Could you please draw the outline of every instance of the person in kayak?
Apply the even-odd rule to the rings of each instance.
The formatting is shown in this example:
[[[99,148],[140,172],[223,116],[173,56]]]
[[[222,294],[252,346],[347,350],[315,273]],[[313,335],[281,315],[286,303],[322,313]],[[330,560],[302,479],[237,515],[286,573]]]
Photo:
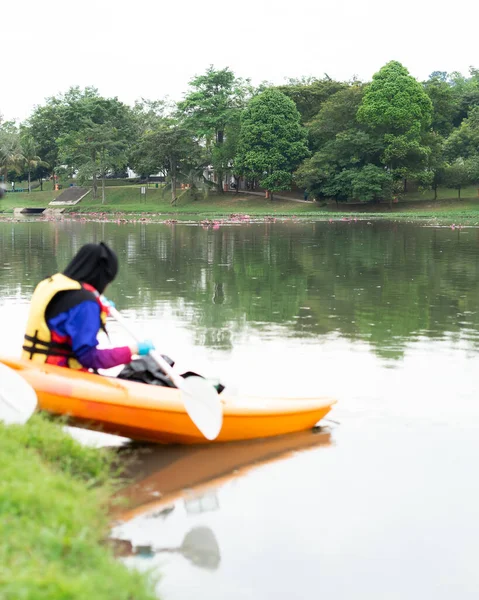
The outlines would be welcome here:
[[[107,287],[116,277],[118,270],[118,260],[115,252],[103,243],[97,244],[91,243],[83,246],[62,273],[58,273],[40,282],[33,293],[24,341],[22,357],[40,363],[45,363],[82,370],[106,369],[131,362],[133,355],[146,355],[155,347],[149,340],[133,345],[98,350],[98,333],[105,328],[106,319],[108,315],[108,306],[102,303],[101,296]]]

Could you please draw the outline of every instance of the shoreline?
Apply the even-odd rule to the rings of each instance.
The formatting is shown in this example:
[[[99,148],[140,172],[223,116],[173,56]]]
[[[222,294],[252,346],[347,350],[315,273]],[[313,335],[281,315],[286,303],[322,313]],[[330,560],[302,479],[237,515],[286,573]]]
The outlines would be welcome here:
[[[94,222],[124,224],[138,223],[143,224],[163,224],[172,225],[179,224],[200,225],[206,228],[218,229],[220,226],[245,224],[287,222],[307,222],[352,223],[366,221],[372,221],[409,222],[425,224],[432,226],[452,226],[456,228],[471,227],[479,227],[479,212],[471,211],[469,215],[463,211],[448,211],[447,214],[423,211],[404,211],[388,213],[381,212],[377,213],[352,212],[301,212],[297,213],[283,212],[269,214],[257,213],[234,213],[217,211],[192,213],[117,211],[99,211],[65,212],[60,214],[36,215],[29,214],[19,215],[14,215],[10,213],[0,213],[0,223],[53,222]]]
[[[0,554],[2,566],[2,598],[13,600],[17,598],[44,598],[50,600],[93,598],[100,600],[155,599],[154,582],[148,575],[139,573],[118,561],[108,540],[111,529],[111,502],[120,483],[114,451],[83,446],[64,431],[59,423],[52,422],[45,416],[36,413],[25,425],[6,426],[0,423],[2,480],[0,495]]]
[[[140,187],[107,187],[107,198],[104,204],[88,195],[74,206],[50,206],[50,202],[60,195],[58,191],[22,193],[0,200],[0,221],[24,220],[33,216],[13,214],[16,208],[43,210],[54,208],[62,214],[38,215],[34,217],[50,220],[63,219],[81,220],[163,222],[170,224],[180,222],[219,221],[223,224],[227,223],[293,219],[311,219],[322,221],[378,219],[394,221],[401,220],[479,224],[479,198],[477,189],[472,187],[464,191],[464,199],[454,198],[450,190],[441,189],[439,198],[435,200],[424,193],[409,193],[398,203],[381,202],[376,204],[316,202],[297,198],[269,200],[259,195],[226,193],[220,195],[211,193],[208,197],[199,198],[188,192],[181,192],[176,205],[171,205],[169,196],[161,189],[148,189],[145,199],[140,199]]]

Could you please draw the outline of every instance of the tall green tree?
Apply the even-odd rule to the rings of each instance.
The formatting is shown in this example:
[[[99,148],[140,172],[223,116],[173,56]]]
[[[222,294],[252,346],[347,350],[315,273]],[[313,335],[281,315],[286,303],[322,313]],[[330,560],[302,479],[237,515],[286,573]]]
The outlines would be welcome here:
[[[138,140],[130,157],[130,164],[135,171],[142,173],[151,173],[164,172],[169,178],[171,186],[171,203],[176,205],[177,199],[176,191],[178,177],[182,176],[186,179],[191,178],[191,171],[197,172],[201,161],[201,153],[200,148],[188,129],[173,119],[157,116],[155,120],[149,119],[148,125]]]
[[[178,104],[179,113],[185,124],[195,135],[199,139],[203,140],[210,155],[210,159],[216,175],[218,191],[222,193],[225,174],[234,156],[227,152],[230,147],[224,147],[225,138],[227,134],[231,135],[235,127],[239,127],[239,116],[253,90],[248,80],[237,78],[233,72],[227,68],[218,70],[211,65],[204,75],[197,76],[190,81],[190,89],[183,101]]]
[[[381,137],[372,133],[366,125],[357,123],[356,115],[363,98],[364,88],[361,84],[355,82],[349,86],[340,90],[324,102],[318,114],[308,125],[310,146],[315,152],[312,157],[304,161],[296,173],[298,183],[307,188],[316,199],[333,199],[337,202],[353,200],[360,201],[377,201],[390,190],[391,177],[384,168],[380,159],[384,150],[384,145]]]
[[[451,73],[448,77],[456,95],[459,109],[459,113],[455,123],[456,127],[467,117],[472,109],[479,106],[479,70],[473,67],[469,68],[469,76],[464,76],[463,74],[456,72]]]
[[[360,129],[356,116],[364,94],[364,86],[360,84],[355,84],[343,88],[329,97],[322,105],[319,111],[316,115],[307,125],[309,136],[310,148],[314,151],[319,150],[325,144],[331,141],[334,141],[337,135],[347,130],[356,130]]]
[[[326,76],[322,79],[312,78],[290,79],[287,85],[279,86],[277,89],[293,100],[301,116],[302,123],[305,124],[312,120],[318,113],[325,102],[332,96],[342,89],[348,87],[346,83],[335,81]]]
[[[58,164],[58,155],[59,151],[57,141],[64,131],[64,124],[63,119],[64,107],[60,98],[52,98],[48,98],[45,105],[36,107],[26,124],[27,125],[38,148],[38,154],[49,166],[49,173],[54,174]]]
[[[131,109],[116,98],[104,98],[95,93],[82,96],[65,108],[65,122],[63,135],[56,140],[59,150],[58,159],[61,164],[72,170],[77,171],[81,180],[87,181],[92,180],[93,197],[97,198],[98,178],[102,179],[102,202],[105,202],[105,177],[110,170],[120,169],[126,165],[130,146],[134,135],[134,123]]]
[[[261,185],[269,191],[272,199],[275,191],[290,189],[292,182],[292,173],[300,163],[309,153],[307,146],[307,133],[301,124],[301,117],[293,101],[277,89],[271,88],[256,96],[251,99],[241,118],[241,128],[238,145],[238,149],[235,161],[237,170],[244,175],[258,178]]]
[[[381,159],[383,163],[391,172],[395,178],[406,178],[416,173],[424,167],[429,150],[422,142],[422,136],[431,123],[433,109],[431,100],[422,87],[399,62],[391,61],[383,67],[373,76],[373,80],[367,87],[357,115],[359,122],[366,124],[373,133],[381,137],[384,144],[384,149]]]
[[[379,149],[376,141],[363,131],[349,131],[338,135],[336,140],[328,143],[300,166],[296,173],[296,179],[298,183],[308,189],[315,198],[319,200],[333,199],[337,202],[345,202],[352,200],[364,202],[377,201],[390,195],[392,187],[392,177],[389,171],[381,165],[376,164]],[[343,150],[339,147],[344,143]]]
[[[471,109],[469,116],[461,124],[458,128],[453,131],[447,140],[445,146],[445,153],[448,159],[452,161],[459,158],[467,158],[479,155],[479,106]]]
[[[431,124],[433,131],[446,138],[458,124],[458,119],[461,111],[459,95],[448,76],[446,72],[435,72],[430,75],[428,80],[424,82],[424,88],[431,101],[433,109]]]
[[[36,107],[25,125],[29,127],[32,136],[38,148],[38,154],[49,166],[50,173],[54,176],[60,165],[60,153],[59,140],[65,136],[73,134],[79,131],[85,115],[84,107],[87,102],[99,97],[98,90],[93,87],[82,88],[75,86],[70,88],[64,93],[46,99],[45,104]]]

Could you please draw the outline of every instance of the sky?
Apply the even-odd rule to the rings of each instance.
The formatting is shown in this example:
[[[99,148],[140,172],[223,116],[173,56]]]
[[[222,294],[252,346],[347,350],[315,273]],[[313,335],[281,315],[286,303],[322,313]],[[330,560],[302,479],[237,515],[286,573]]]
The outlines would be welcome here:
[[[233,3],[223,0],[170,2],[164,1],[85,0],[78,2],[25,0],[21,3],[8,2],[1,10],[0,46],[4,53],[0,83],[0,113],[6,119],[24,119],[47,97],[64,92],[72,85],[97,87],[103,96],[116,96],[130,105],[138,98],[158,99],[166,96],[179,101],[188,87],[188,81],[212,64],[217,68],[229,67],[237,76],[251,78],[253,85],[265,81],[280,84],[290,77],[312,76],[348,80],[354,76],[366,81],[389,60],[400,60],[415,78],[423,80],[433,71],[459,71],[466,74],[471,65],[479,67],[477,20],[479,16],[479,3],[472,0],[457,0],[453,3],[442,0],[406,0],[396,3],[379,0],[275,0],[243,0]]]

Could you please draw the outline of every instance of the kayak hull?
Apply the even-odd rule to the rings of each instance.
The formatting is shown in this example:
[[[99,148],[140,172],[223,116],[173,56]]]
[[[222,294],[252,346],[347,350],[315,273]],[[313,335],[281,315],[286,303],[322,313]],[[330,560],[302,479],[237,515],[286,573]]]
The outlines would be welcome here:
[[[183,444],[212,443],[204,438],[188,416],[182,404],[180,392],[176,389],[111,378],[49,365],[37,365],[29,361],[1,358],[0,362],[17,371],[35,390],[40,410],[66,417],[69,424],[143,441],[162,443],[179,443]],[[275,436],[312,429],[330,410],[335,401],[331,398],[265,398],[253,397],[231,398],[222,395],[224,417],[222,430],[214,442],[236,441]]]

